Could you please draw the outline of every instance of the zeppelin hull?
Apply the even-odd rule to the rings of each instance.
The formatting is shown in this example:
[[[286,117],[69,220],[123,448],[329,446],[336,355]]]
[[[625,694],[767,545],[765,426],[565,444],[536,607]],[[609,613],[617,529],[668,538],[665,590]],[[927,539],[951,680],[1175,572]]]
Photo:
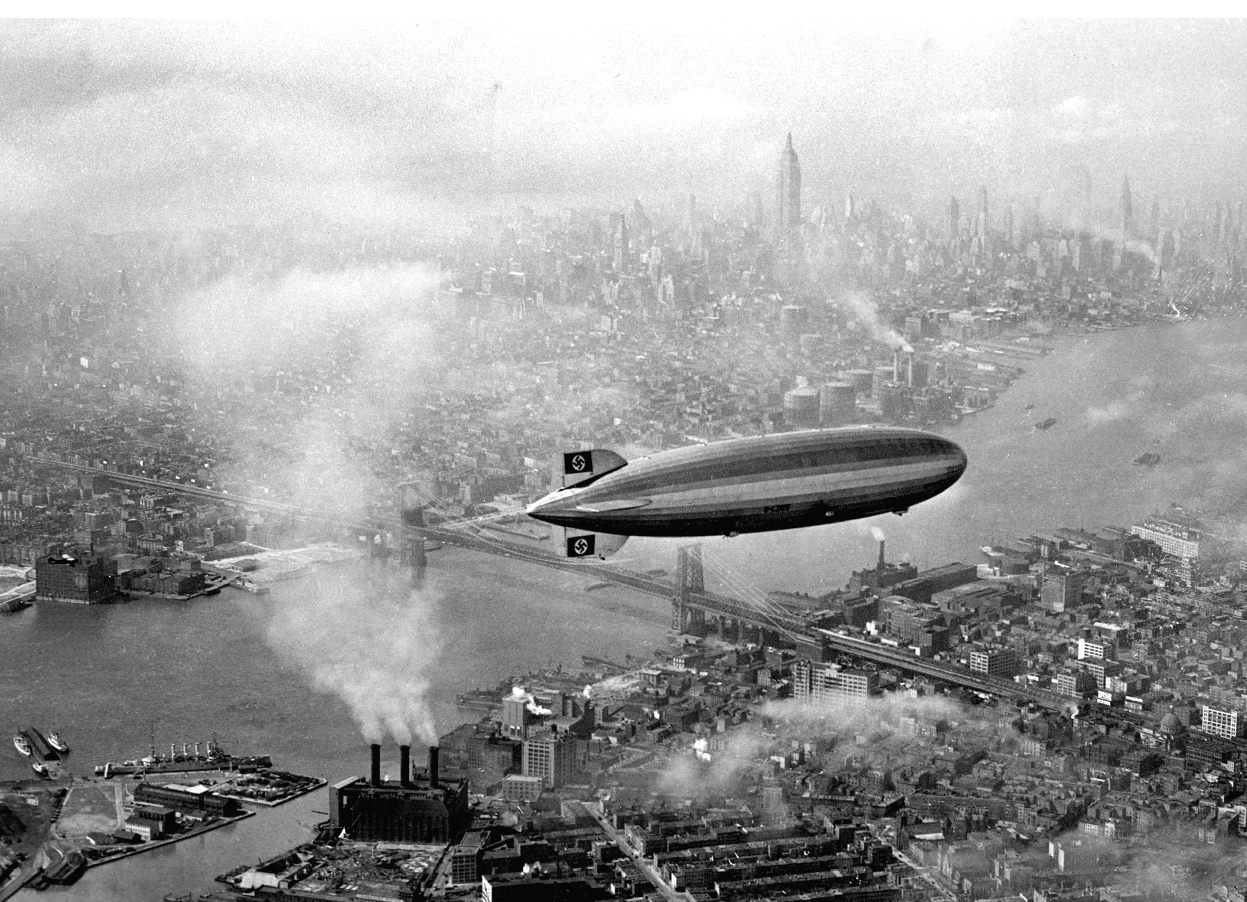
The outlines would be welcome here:
[[[947,439],[916,430],[862,427],[782,434],[682,449],[642,458],[579,487],[556,492],[529,508],[530,515],[565,527],[631,536],[697,536],[791,529],[903,511],[942,492],[958,480],[967,462],[963,451]]]

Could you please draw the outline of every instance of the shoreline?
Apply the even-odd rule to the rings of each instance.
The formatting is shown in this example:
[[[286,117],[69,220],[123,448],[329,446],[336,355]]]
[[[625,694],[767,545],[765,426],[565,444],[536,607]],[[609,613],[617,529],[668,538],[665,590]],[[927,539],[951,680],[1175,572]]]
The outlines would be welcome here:
[[[222,818],[177,836],[153,842],[146,842],[109,857],[87,862],[86,870],[113,863],[156,849],[172,845],[187,839],[191,839],[206,834],[223,827],[238,823],[260,813],[256,811],[245,811],[231,818]]]

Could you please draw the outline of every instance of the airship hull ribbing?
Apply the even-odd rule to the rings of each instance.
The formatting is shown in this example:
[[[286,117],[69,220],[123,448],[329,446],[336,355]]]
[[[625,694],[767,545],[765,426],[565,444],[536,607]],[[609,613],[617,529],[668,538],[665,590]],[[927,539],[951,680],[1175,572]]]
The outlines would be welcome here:
[[[956,482],[966,467],[966,455],[955,443],[921,430],[881,427],[850,427],[768,435],[683,448],[640,458],[576,487],[553,493],[528,508],[532,517],[573,529],[632,536],[696,536],[790,529],[903,511],[942,492]]]

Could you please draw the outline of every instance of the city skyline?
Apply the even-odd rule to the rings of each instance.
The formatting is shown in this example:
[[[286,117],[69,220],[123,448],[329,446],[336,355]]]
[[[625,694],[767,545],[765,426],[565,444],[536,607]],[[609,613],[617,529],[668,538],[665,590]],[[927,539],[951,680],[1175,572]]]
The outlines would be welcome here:
[[[802,153],[807,204],[840,203],[847,193],[933,215],[953,192],[971,198],[982,184],[996,197],[1055,199],[1072,178],[1092,187],[1093,208],[1112,215],[1123,172],[1145,197],[1215,199],[1241,192],[1242,150],[1233,137],[1247,100],[1232,73],[1245,38],[1239,21],[956,20],[885,23],[814,21],[807,30],[716,25],[694,38],[691,26],[610,43],[565,24],[519,23],[505,32],[478,21],[402,22],[383,32],[362,22],[331,28],[317,23],[9,22],[1,36],[8,50],[0,115],[6,125],[0,160],[10,191],[0,214],[0,235],[76,217],[94,231],[336,219],[345,224],[449,221],[497,196],[556,207],[623,195],[676,196],[692,191],[720,208],[740,204],[751,191],[769,191],[777,136],[791,130]],[[539,78],[524,65],[524,47],[543,48],[547,76]]]
[[[1247,21],[755,18],[645,13],[632,7],[555,21],[540,13],[393,21],[5,21],[0,29],[0,686],[0,901],[29,902],[49,883],[68,902],[265,898],[617,902],[956,902],[1021,896],[1051,902],[1242,900],[1247,854],[1247,242],[1243,227]]]

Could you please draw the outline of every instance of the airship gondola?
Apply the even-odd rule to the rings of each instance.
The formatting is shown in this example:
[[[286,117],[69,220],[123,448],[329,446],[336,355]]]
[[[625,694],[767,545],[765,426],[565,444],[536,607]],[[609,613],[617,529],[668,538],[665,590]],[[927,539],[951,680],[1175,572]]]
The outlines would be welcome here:
[[[947,439],[918,429],[864,426],[782,433],[723,441],[665,451],[630,461],[604,448],[564,454],[563,487],[528,506],[529,516],[565,528],[567,556],[605,555],[623,545],[619,537],[640,536],[693,537],[791,529],[868,517],[891,512],[901,513],[951,487],[963,473],[968,461],[962,448]]]

